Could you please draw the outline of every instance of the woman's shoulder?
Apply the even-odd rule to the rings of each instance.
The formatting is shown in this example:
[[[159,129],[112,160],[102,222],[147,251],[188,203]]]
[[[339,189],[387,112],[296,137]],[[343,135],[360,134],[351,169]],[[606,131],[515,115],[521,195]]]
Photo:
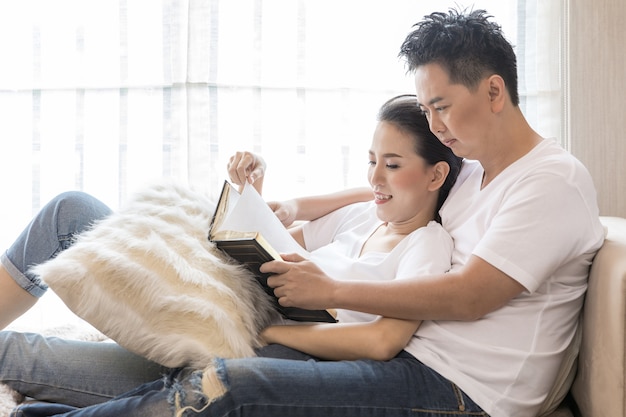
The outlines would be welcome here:
[[[421,228],[423,229],[432,236],[445,239],[446,240],[451,239],[450,235],[444,228],[441,223],[440,223],[432,219],[425,228]]]
[[[451,260],[453,248],[453,241],[451,237],[437,221],[431,221],[427,225],[416,230],[405,241],[400,256],[400,262],[398,266],[397,278],[413,277],[421,275],[427,275],[447,272],[451,266]]]
[[[411,233],[410,240],[413,241],[418,241],[422,244],[431,245],[439,245],[452,246],[452,239],[450,235],[439,222],[432,220],[425,226],[417,229]]]

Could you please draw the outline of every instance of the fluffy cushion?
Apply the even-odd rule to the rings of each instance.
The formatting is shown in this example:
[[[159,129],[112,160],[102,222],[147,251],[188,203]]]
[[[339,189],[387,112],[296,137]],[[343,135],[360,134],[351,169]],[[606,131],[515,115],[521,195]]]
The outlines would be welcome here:
[[[123,347],[168,367],[190,366],[203,368],[213,356],[241,357],[254,355],[259,330],[269,322],[273,311],[269,299],[247,270],[230,262],[207,238],[214,205],[204,197],[182,186],[170,182],[153,185],[134,195],[122,209],[97,223],[92,229],[81,234],[74,245],[51,260],[34,268],[35,272],[52,288],[72,311]]]

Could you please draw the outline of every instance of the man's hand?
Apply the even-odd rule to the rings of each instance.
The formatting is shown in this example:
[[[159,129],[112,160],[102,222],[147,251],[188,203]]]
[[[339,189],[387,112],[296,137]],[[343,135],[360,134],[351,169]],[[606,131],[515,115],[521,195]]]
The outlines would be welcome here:
[[[284,261],[272,261],[261,265],[261,272],[275,274],[268,278],[268,285],[274,289],[274,293],[279,299],[281,305],[287,307],[298,307],[308,309],[322,309],[333,308],[333,295],[337,282],[329,277],[318,267],[312,262],[307,260],[296,254],[282,255]]]

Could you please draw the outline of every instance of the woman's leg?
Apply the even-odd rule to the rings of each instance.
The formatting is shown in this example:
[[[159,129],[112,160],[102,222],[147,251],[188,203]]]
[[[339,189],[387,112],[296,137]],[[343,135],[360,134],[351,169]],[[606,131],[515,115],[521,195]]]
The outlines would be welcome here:
[[[131,353],[113,343],[69,341],[57,338],[46,338],[40,335],[9,332],[0,332],[0,380],[23,394],[40,400],[63,403],[82,407],[106,401],[139,385],[159,378],[164,371],[160,366]],[[37,214],[10,248],[1,256],[0,289],[5,288],[3,282],[10,282],[9,288],[13,288],[13,299],[0,292],[0,325],[5,326],[34,303],[47,290],[47,286],[36,276],[29,272],[29,268],[53,258],[72,244],[77,235],[111,213],[107,206],[90,195],[80,192],[68,192],[55,197]]]
[[[21,287],[12,277],[8,272],[3,265],[0,265],[0,330],[7,326],[31,308],[36,302],[38,298],[32,295]]]
[[[39,400],[83,407],[103,402],[129,391],[146,382],[156,380],[169,371],[157,364],[132,353],[112,342],[92,342],[72,341],[30,333],[8,332],[0,332],[0,380],[22,394]]]
[[[73,243],[74,236],[89,227],[96,221],[110,214],[111,210],[104,204],[90,195],[80,192],[68,192],[59,195],[44,206],[9,249],[0,258],[0,330],[5,327],[35,304],[38,298],[44,294],[47,288],[37,277],[28,271],[29,267],[36,265],[54,257]]]
[[[453,384],[406,353],[390,361],[352,361],[330,362],[260,358],[216,360],[213,365],[203,371],[185,372],[173,381],[160,381],[146,385],[129,394],[101,404],[68,412],[62,417],[110,417],[124,415],[138,417],[203,416],[238,417],[244,415],[263,417],[289,416],[294,417],[354,417],[359,416],[378,417],[431,417],[454,416],[458,417],[487,416],[480,408]]]
[[[198,416],[229,416],[252,415],[259,417],[283,415],[298,417],[335,416],[339,417],[374,416],[386,417],[401,416],[439,417],[444,416],[488,416],[455,385],[403,351],[399,356],[389,361],[376,361],[368,360],[332,362],[308,360],[308,361],[255,358],[236,360],[216,360],[211,368],[205,369],[202,375],[192,375],[182,391],[173,386],[169,391],[170,399],[177,410],[205,409]],[[197,415],[192,412],[183,415]]]

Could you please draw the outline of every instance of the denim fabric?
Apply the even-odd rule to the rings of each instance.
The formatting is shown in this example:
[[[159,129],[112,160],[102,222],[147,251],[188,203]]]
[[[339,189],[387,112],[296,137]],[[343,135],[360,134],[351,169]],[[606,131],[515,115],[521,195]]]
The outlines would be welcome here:
[[[81,407],[99,403],[111,399],[144,383],[158,379],[168,370],[126,350],[114,343],[73,341],[52,337],[47,338],[37,334],[5,331],[0,333],[0,380],[24,395],[44,401],[61,403]]]
[[[301,417],[404,416],[436,417],[487,416],[483,411],[454,385],[404,351],[393,360],[383,362],[366,360],[333,362],[274,358],[218,359],[204,371],[174,371],[170,378],[155,381],[110,401],[82,409],[56,406],[47,408],[45,404],[21,407],[16,411],[15,416],[28,417],[55,415],[66,417],[116,417],[120,415],[142,417],[189,416],[238,416],[273,417],[280,416]]]
[[[110,214],[111,210],[104,204],[87,193],[73,191],[58,195],[42,208],[13,244],[0,258],[1,263],[19,285],[35,297],[41,297],[47,289],[46,285],[39,280],[39,278],[28,272],[28,268],[50,259],[73,243],[75,235],[89,227],[96,221]]]

